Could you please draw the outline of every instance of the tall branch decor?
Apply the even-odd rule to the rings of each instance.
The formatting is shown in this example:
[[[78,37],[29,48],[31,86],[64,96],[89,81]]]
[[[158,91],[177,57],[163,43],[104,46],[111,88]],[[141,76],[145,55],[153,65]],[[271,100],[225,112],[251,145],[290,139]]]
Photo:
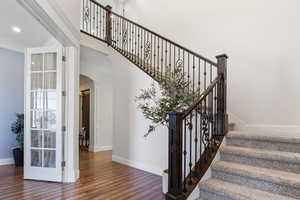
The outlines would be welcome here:
[[[161,125],[166,127],[168,124],[167,113],[172,112],[182,112],[190,106],[198,99],[199,95],[199,91],[193,91],[191,82],[187,80],[187,75],[183,71],[183,65],[176,65],[173,73],[169,67],[168,67],[165,74],[167,75],[164,80],[160,82],[158,87],[155,86],[155,83],[152,83],[148,89],[141,89],[140,94],[136,98],[136,102],[138,103],[138,107],[142,112],[146,119],[150,119],[151,123],[146,134],[143,136],[147,137],[151,133],[155,131],[155,128]]]

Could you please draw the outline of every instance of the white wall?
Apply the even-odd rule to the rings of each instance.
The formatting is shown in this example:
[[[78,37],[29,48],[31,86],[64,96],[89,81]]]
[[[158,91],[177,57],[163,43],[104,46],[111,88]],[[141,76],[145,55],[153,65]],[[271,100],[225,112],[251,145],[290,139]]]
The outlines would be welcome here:
[[[24,64],[24,55],[21,53],[19,53],[5,49],[0,48],[0,92],[1,90],[0,97],[1,101],[0,108],[1,112],[0,113],[0,164],[2,159],[12,158],[12,148],[17,146],[15,139],[15,135],[11,131],[11,125],[16,119],[16,113],[24,113]]]
[[[148,130],[150,123],[137,108],[137,104],[135,101],[135,97],[140,93],[140,89],[149,87],[153,80],[147,75],[135,66],[130,63],[117,53],[113,52],[109,55],[113,65],[114,87],[113,103],[114,113],[114,126],[113,149],[113,160],[157,174],[162,174],[162,171],[167,168],[167,162],[168,132],[165,127],[158,127],[154,133],[146,138],[144,138],[144,135]]]
[[[229,0],[225,1],[209,0],[192,0],[188,1],[174,0],[154,0],[150,1],[144,0],[128,0],[126,8],[127,17],[131,18],[159,33],[210,58],[222,53],[226,53],[230,56],[228,68],[228,101],[229,111],[249,127],[254,128],[272,129],[290,131],[300,131],[300,119],[299,114],[300,100],[300,93],[297,87],[300,85],[298,60],[300,49],[300,41],[299,14],[300,1],[296,0],[281,1],[277,0],[255,0],[249,1]]]
[[[95,151],[108,150],[112,148],[113,122],[113,80],[111,64],[107,57],[103,54],[92,49],[81,46],[80,65],[80,74],[84,75],[93,80],[94,87],[92,91],[94,99],[94,110],[90,111],[95,113],[94,118],[94,128],[95,136],[94,140],[95,142],[91,148],[91,151]]]

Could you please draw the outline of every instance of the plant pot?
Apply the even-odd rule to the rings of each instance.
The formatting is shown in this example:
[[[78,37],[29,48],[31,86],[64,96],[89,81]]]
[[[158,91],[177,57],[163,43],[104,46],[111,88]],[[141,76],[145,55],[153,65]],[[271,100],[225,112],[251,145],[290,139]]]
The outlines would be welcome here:
[[[22,150],[19,148],[15,148],[13,149],[13,153],[15,164],[15,166],[24,166],[24,154],[23,150]]]
[[[164,170],[162,176],[162,190],[164,194],[167,194],[168,190],[168,170]]]

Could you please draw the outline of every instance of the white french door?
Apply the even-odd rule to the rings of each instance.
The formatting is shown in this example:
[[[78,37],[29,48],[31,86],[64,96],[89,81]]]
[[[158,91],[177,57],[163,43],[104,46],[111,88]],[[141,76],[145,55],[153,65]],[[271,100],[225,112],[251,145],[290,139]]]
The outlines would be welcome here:
[[[62,148],[62,112],[62,92],[63,86],[62,67],[62,47],[45,47],[41,48],[35,48],[27,49],[26,53],[25,76],[25,97],[25,113],[24,158],[24,178],[37,180],[61,182],[62,180],[62,157],[63,153]]]

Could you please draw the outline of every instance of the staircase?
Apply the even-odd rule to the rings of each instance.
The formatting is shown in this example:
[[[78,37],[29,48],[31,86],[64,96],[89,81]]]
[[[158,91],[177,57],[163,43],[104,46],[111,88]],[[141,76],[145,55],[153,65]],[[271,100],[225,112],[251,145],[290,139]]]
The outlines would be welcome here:
[[[197,97],[189,108],[182,112],[176,112],[168,113],[169,132],[168,192],[165,199],[174,200],[186,200],[202,178],[215,156],[228,128],[226,105],[227,89],[227,55],[218,55],[215,62],[209,59],[164,37],[163,36],[112,11],[112,6],[104,6],[93,0],[82,0],[81,32],[100,41],[104,42],[110,47],[119,52],[121,56],[125,58],[156,81],[160,83],[170,80],[169,79],[179,67],[182,71],[183,77],[188,83],[186,90]]]
[[[240,132],[230,132],[226,137],[226,145],[220,149],[221,160],[212,165],[212,178],[205,181],[200,184],[200,200],[277,200],[300,199],[300,138],[289,137],[286,135],[262,134],[248,134]]]

